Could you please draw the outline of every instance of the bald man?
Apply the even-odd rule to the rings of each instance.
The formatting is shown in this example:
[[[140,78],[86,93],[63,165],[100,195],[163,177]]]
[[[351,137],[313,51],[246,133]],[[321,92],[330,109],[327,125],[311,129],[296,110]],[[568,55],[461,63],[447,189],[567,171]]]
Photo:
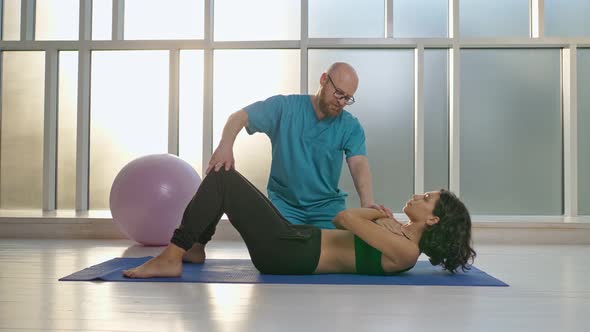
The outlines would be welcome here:
[[[375,203],[372,190],[372,178],[367,157],[364,131],[357,118],[342,108],[354,104],[354,94],[357,90],[359,79],[353,67],[345,63],[334,63],[320,76],[320,86],[315,95],[278,95],[252,104],[232,114],[225,125],[220,143],[211,158],[207,172],[217,171],[223,167],[227,170],[234,167],[233,146],[236,136],[244,126],[249,134],[260,132],[266,134],[270,138],[272,146],[272,165],[267,189],[269,198],[273,204],[288,221],[294,224],[309,224],[322,228],[334,228],[332,221],[336,214],[346,208],[345,203],[347,193],[338,188],[344,154],[362,206],[382,210],[391,216],[391,210]],[[210,229],[207,233],[199,242],[204,244],[213,235],[214,229]]]

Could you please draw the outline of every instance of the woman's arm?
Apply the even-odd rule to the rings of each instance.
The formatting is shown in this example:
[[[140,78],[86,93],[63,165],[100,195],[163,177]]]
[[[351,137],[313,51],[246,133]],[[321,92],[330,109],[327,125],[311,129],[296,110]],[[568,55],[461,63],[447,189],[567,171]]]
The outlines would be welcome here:
[[[349,214],[351,214],[362,218],[367,219],[372,221],[379,218],[385,218],[387,217],[386,213],[383,212],[376,209],[370,208],[349,208],[336,215],[336,216],[332,222],[336,224],[337,220],[342,212],[346,212]]]
[[[420,253],[417,245],[403,237],[389,232],[384,232],[382,227],[372,222],[370,217],[375,215],[365,211],[353,211],[349,210],[345,210],[339,213],[334,220],[334,224],[339,228],[349,230],[368,244],[381,252],[386,259],[384,262],[383,267],[386,272],[393,272],[405,269],[415,264]],[[372,209],[367,209],[380,213],[379,211]]]
[[[338,213],[332,221],[337,229],[348,229],[341,225],[343,220],[343,216],[348,215],[352,215],[357,216],[364,219],[373,220],[380,218],[386,217],[385,213],[381,211],[375,209],[369,208],[349,208]]]

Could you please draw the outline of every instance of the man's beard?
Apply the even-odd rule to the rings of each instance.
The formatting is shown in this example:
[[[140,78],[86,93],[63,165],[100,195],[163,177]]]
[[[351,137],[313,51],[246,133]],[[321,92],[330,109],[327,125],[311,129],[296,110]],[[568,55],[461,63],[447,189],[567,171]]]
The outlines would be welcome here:
[[[330,103],[326,102],[324,97],[322,94],[319,99],[319,107],[320,113],[327,117],[333,117],[338,115],[339,113],[340,108],[339,107],[336,111],[332,111],[330,107],[332,106]]]

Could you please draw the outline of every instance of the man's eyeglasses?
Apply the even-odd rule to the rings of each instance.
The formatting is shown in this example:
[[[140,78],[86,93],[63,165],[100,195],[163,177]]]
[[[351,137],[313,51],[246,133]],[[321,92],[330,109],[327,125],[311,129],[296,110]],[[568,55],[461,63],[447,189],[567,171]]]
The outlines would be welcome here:
[[[335,89],[334,94],[335,97],[339,100],[344,100],[346,101],[346,105],[351,105],[355,103],[355,99],[354,96],[347,96],[343,91],[336,87],[331,78],[329,74],[327,74],[327,76],[330,82],[334,88]]]

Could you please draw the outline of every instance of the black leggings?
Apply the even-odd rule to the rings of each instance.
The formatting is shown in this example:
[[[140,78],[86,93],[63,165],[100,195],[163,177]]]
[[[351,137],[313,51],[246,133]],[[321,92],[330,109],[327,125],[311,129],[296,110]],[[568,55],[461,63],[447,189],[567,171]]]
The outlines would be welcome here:
[[[203,180],[197,192],[188,205],[184,213],[181,225],[175,231],[170,242],[188,251],[196,242],[205,244],[210,240],[221,217],[225,213],[245,242],[254,265],[261,273],[276,274],[310,274],[314,272],[319,261],[321,242],[321,229],[308,225],[293,225],[288,222],[264,195],[239,173],[233,169],[228,171],[222,168],[216,172],[212,170]]]

